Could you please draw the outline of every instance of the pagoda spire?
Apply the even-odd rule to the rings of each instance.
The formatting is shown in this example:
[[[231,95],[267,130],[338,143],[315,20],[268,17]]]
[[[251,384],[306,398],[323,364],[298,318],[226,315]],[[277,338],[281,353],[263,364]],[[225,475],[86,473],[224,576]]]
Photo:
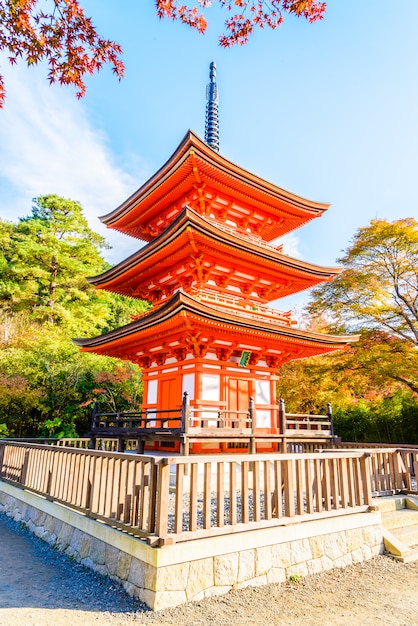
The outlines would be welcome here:
[[[219,152],[219,126],[218,103],[218,91],[216,81],[216,63],[211,61],[210,68],[210,82],[207,86],[206,91],[206,97],[207,101],[206,106],[205,133],[205,141],[211,148],[217,152]]]

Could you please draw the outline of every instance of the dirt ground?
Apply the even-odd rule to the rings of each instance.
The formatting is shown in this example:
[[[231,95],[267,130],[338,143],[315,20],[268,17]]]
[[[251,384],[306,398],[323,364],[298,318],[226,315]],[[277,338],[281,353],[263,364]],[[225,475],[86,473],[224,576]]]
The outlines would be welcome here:
[[[10,522],[0,518],[0,626],[76,626],[93,624],[115,626],[126,626],[136,624],[160,626],[227,626],[318,625],[405,626],[418,625],[418,563],[402,564],[384,556],[376,558],[369,562],[309,577],[297,582],[245,589],[173,609],[154,613],[127,597],[112,581],[103,578],[75,564],[23,530],[11,527]]]

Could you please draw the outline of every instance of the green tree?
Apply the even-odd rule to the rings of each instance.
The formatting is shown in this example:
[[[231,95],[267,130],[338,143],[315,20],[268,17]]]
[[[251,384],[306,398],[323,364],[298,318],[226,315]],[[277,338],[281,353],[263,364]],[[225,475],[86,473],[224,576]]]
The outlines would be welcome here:
[[[0,295],[3,301],[8,296],[8,306],[11,311],[28,310],[39,322],[58,323],[65,318],[65,311],[72,303],[84,300],[88,289],[84,277],[90,273],[96,273],[104,269],[104,262],[100,252],[105,245],[104,239],[95,233],[89,228],[79,203],[53,195],[48,195],[36,199],[31,216],[22,219],[10,233],[10,227],[5,229],[9,236],[2,264],[2,283],[4,290]]]
[[[393,443],[418,443],[418,397],[410,379],[416,380],[415,355],[410,353],[415,349],[398,340],[390,340],[381,332],[364,332],[358,343],[351,346],[349,350],[304,360],[289,362],[279,369],[278,396],[285,399],[287,412],[321,414],[325,412],[327,402],[332,402],[335,434],[346,441]],[[408,364],[408,357],[413,362]]]
[[[32,388],[29,381],[24,377],[18,374],[4,375],[1,371],[0,376],[0,436],[29,437],[35,432],[39,432],[40,426],[44,418],[43,409],[41,399],[41,390]]]
[[[313,291],[309,310],[311,314],[326,313],[330,314],[338,327],[348,330],[356,330],[365,328],[382,330],[413,345],[418,347],[418,222],[412,218],[406,218],[390,222],[382,219],[372,220],[369,225],[358,230],[350,246],[339,261],[345,269],[333,282],[324,284]]]
[[[418,404],[415,398],[403,390],[398,389],[389,397],[379,397],[368,401],[361,399],[356,403],[350,406],[336,406],[334,413],[334,430],[342,440],[346,441],[372,443],[411,444],[418,444]]]
[[[13,436],[71,436],[75,434],[83,435],[89,431],[93,406],[97,401],[101,410],[108,411],[138,409],[142,398],[142,378],[140,368],[136,365],[108,357],[80,352],[63,329],[55,328],[44,329],[32,326],[12,344],[0,350],[0,424],[4,424],[9,434]]]
[[[356,331],[361,330],[364,338],[361,351],[353,345],[352,353],[359,369],[360,364],[375,381],[384,379],[396,381],[418,394],[418,222],[411,217],[389,222],[383,219],[372,220],[370,224],[358,230],[345,254],[339,261],[345,269],[334,281],[314,289],[308,310],[311,315],[328,315],[331,330]]]
[[[83,214],[81,204],[55,195],[47,195],[36,199],[31,216],[20,219],[17,225],[0,222],[0,323],[3,327],[3,340],[12,332],[13,321],[16,315],[28,315],[30,321],[65,328],[73,335],[93,335],[129,321],[129,314],[144,310],[144,303],[132,300],[97,290],[86,281],[86,276],[99,274],[108,267],[100,253],[106,246],[105,239],[91,230]]]

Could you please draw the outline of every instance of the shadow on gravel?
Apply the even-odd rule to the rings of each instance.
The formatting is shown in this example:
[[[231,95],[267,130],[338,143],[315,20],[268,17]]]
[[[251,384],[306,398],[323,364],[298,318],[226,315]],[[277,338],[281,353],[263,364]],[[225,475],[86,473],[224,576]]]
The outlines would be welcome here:
[[[55,550],[46,543],[32,534],[22,525],[0,513],[0,609],[9,608],[32,608],[65,609],[119,613],[129,613],[148,612],[146,605],[132,599],[119,584],[72,561],[65,555]]]

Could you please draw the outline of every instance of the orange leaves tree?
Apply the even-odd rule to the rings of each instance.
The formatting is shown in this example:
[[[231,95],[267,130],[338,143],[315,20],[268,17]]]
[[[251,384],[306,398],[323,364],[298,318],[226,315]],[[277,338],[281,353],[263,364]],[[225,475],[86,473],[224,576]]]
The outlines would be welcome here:
[[[245,44],[255,28],[268,27],[275,30],[282,22],[286,13],[305,18],[308,22],[314,22],[322,18],[326,9],[326,3],[320,0],[197,0],[187,4],[182,0],[156,0],[157,13],[160,18],[166,17],[179,20],[203,33],[207,28],[207,22],[204,15],[204,10],[217,3],[230,12],[230,16],[225,22],[226,32],[221,34],[219,38],[220,46],[229,47],[235,44]]]
[[[30,66],[45,60],[49,69],[48,78],[51,83],[74,85],[77,89],[77,97],[84,96],[86,89],[84,77],[101,69],[104,64],[110,64],[118,79],[123,78],[124,66],[121,60],[122,50],[120,45],[99,35],[90,17],[86,16],[78,0],[0,0],[0,53],[4,52],[13,65],[21,58]],[[192,0],[188,3],[184,0],[155,0],[157,15],[180,21],[202,33],[206,31],[208,25],[203,13],[212,5],[218,4],[231,14],[225,22],[226,32],[219,36],[220,46],[227,47],[236,44],[244,44],[256,27],[269,27],[273,29],[282,23],[284,14],[292,14],[312,22],[322,18],[327,4],[320,0]],[[4,103],[5,88],[2,76],[0,76],[0,109]]]
[[[98,34],[90,18],[86,16],[77,0],[4,0],[0,0],[0,52],[5,52],[13,65],[21,58],[29,65],[34,65],[46,60],[49,68],[48,78],[50,83],[56,82],[65,85],[74,85],[77,89],[77,97],[83,96],[86,90],[84,77],[97,71],[106,63],[110,64],[118,79],[123,76],[124,68],[121,58],[122,51],[120,45],[104,38]],[[5,90],[3,79],[0,75],[0,108],[4,102]]]

